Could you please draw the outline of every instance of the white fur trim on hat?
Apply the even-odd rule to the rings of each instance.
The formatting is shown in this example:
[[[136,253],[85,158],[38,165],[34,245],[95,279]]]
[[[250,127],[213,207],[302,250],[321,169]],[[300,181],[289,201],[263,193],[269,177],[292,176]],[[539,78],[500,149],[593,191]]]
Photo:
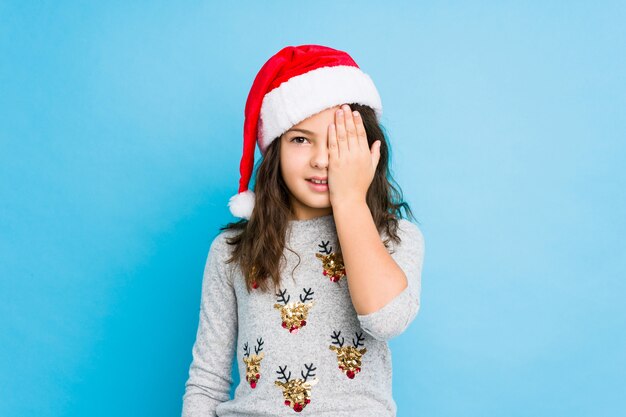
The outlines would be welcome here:
[[[371,78],[358,67],[343,65],[319,68],[294,77],[283,83],[264,96],[260,113],[258,129],[259,144],[261,149],[265,150],[273,140],[295,125],[309,117],[328,108],[345,103],[356,103],[371,106],[376,112],[379,118],[382,114],[382,106],[379,94]]]
[[[251,216],[255,203],[255,193],[251,190],[246,190],[231,197],[228,204],[231,213],[236,217],[244,218],[249,220]]]

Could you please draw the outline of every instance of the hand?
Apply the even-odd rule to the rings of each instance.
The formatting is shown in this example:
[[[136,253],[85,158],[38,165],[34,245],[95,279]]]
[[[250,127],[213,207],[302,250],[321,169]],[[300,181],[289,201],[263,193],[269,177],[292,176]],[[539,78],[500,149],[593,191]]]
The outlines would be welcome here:
[[[361,116],[354,116],[349,106],[345,103],[335,115],[335,122],[329,125],[329,158],[328,183],[331,205],[356,202],[361,203],[366,201],[366,195],[375,173],[380,157],[380,140],[375,141],[370,152],[365,129]]]

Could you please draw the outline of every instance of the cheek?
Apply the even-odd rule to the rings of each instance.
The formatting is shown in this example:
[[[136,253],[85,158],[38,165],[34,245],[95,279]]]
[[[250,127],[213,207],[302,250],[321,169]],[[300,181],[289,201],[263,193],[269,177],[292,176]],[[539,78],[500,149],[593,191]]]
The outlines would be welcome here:
[[[302,153],[293,152],[281,155],[281,168],[285,174],[286,173],[298,174],[306,171],[307,159],[306,155],[302,151]]]
[[[281,172],[284,182],[289,185],[299,176],[299,171],[297,162],[292,157],[288,157],[286,156],[281,158]]]
[[[281,157],[281,170],[283,174],[284,175],[285,175],[293,171],[293,160],[285,155]]]

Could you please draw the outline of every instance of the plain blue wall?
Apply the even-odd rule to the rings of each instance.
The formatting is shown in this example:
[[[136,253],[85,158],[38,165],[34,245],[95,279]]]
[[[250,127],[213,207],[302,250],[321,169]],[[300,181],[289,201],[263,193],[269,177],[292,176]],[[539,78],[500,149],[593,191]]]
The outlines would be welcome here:
[[[242,142],[243,110],[247,93],[260,66],[283,46],[316,42],[348,51],[377,84],[385,107],[383,120],[393,148],[394,173],[421,224],[426,242],[421,313],[406,333],[391,341],[398,416],[617,416],[626,410],[625,264],[626,162],[626,8],[623,2],[412,2],[159,2],[0,1],[0,416],[178,416],[197,325],[202,273],[209,246],[220,225],[232,220],[226,202],[237,190]]]

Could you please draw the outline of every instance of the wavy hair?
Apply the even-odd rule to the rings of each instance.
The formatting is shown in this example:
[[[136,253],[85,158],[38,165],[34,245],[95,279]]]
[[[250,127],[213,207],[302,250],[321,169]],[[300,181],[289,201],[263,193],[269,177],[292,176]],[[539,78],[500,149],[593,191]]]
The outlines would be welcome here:
[[[281,175],[280,162],[281,136],[272,141],[256,169],[255,196],[255,206],[249,220],[244,219],[221,226],[220,231],[233,230],[238,232],[226,241],[233,246],[232,255],[226,262],[237,262],[245,279],[247,291],[251,292],[253,281],[259,284],[257,288],[264,292],[269,289],[270,279],[274,286],[274,290],[280,286],[281,259],[284,259],[285,237],[289,220],[294,214],[290,206],[290,193]],[[403,201],[402,191],[391,175],[390,162],[390,149],[384,130],[371,107],[354,103],[349,103],[351,110],[357,110],[361,114],[368,141],[369,147],[377,140],[381,141],[380,158],[371,184],[366,195],[366,201],[380,235],[383,231],[398,244],[401,240],[397,234],[398,220],[403,217],[400,209],[404,209],[410,218],[416,220],[407,202]],[[388,247],[388,239],[382,242]]]

